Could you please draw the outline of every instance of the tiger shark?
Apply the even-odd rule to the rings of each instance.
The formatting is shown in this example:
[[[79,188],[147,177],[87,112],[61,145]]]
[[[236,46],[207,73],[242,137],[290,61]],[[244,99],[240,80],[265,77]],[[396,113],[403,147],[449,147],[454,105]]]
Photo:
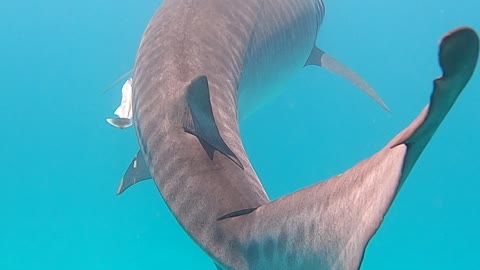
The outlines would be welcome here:
[[[415,120],[372,157],[361,162],[344,173],[271,202],[248,158],[240,137],[239,120],[276,95],[284,82],[305,65],[318,65],[334,71],[349,79],[383,106],[387,107],[369,86],[353,72],[315,46],[316,37],[324,15],[324,6],[321,0],[166,0],[152,18],[145,31],[139,47],[133,74],[132,94],[133,124],[141,147],[124,175],[118,190],[119,194],[137,182],[152,178],[166,203],[180,225],[213,261],[218,269],[359,269],[366,246],[380,225],[395,196],[421,153],[473,73],[478,56],[478,36],[470,28],[462,28],[448,34],[441,42],[439,56],[444,75],[435,81],[430,103]]]

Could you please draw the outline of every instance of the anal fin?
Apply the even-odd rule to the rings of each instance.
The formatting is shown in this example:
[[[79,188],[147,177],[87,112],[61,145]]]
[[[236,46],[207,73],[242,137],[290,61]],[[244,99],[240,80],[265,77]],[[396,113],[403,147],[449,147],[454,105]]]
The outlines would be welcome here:
[[[151,179],[152,177],[143,155],[140,149],[138,152],[130,164],[130,165],[123,177],[117,191],[117,195],[122,193],[131,186],[141,181]]]
[[[351,82],[372,98],[376,102],[384,109],[387,111],[391,111],[388,107],[369,84],[352,70],[334,58],[315,46],[314,46],[308,59],[305,66],[314,65],[322,67],[326,69],[343,77]]]
[[[184,130],[198,138],[210,158],[213,159],[213,149],[218,151],[230,159],[243,169],[243,166],[240,161],[233,152],[226,144],[222,138],[214,118],[210,97],[208,81],[206,76],[200,76],[195,78],[188,87],[186,97],[189,111],[191,118],[184,122]]]

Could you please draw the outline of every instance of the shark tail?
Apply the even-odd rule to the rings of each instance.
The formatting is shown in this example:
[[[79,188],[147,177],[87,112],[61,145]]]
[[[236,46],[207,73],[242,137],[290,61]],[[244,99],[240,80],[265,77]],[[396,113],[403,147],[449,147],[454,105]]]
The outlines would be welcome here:
[[[220,221],[225,222],[241,235],[241,242],[245,243],[243,256],[249,264],[249,269],[266,269],[265,264],[273,256],[280,258],[291,258],[276,265],[269,265],[270,269],[358,269],[361,264],[366,246],[381,224],[399,189],[422,152],[470,79],[476,66],[479,48],[479,38],[471,28],[459,28],[447,34],[440,43],[439,61],[444,75],[434,81],[434,87],[429,104],[412,123],[395,137],[380,151],[342,174],[269,203],[260,207],[250,214]],[[282,254],[270,254],[274,251]]]

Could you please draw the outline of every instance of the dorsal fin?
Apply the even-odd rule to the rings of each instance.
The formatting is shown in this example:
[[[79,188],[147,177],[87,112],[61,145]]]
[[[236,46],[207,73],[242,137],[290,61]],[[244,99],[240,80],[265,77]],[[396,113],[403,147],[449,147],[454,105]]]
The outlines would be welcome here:
[[[213,149],[214,149],[220,152],[230,159],[243,169],[243,166],[240,161],[229,147],[225,143],[220,134],[216,123],[214,117],[210,99],[208,81],[206,76],[199,76],[192,81],[186,92],[186,96],[189,112],[187,115],[187,119],[184,124],[184,130],[189,133],[195,136],[199,139],[210,158],[213,159]],[[192,118],[188,117],[189,114]]]
[[[118,188],[117,193],[118,195],[122,193],[131,186],[141,181],[151,179],[152,177],[143,155],[140,149],[130,164],[130,165],[123,177]]]
[[[383,108],[387,111],[391,111],[388,107],[369,84],[352,70],[342,63],[315,46],[314,46],[308,59],[305,66],[312,65],[320,66],[326,69],[343,77],[351,82],[372,98],[376,102]]]

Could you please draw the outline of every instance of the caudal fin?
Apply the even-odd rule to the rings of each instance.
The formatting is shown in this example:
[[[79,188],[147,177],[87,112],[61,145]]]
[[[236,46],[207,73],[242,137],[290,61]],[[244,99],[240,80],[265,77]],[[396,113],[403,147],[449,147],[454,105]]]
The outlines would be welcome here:
[[[381,224],[390,206],[410,171],[435,132],[472,76],[477,63],[479,48],[479,38],[471,28],[459,28],[446,35],[442,40],[440,46],[439,59],[443,74],[441,78],[435,80],[430,103],[411,124],[390,141],[384,148],[368,159],[364,160],[342,174],[259,207],[250,214],[222,220],[231,230],[235,232],[243,245],[240,249],[250,269],[286,269],[285,264],[290,269],[358,269],[361,264],[366,246]]]

